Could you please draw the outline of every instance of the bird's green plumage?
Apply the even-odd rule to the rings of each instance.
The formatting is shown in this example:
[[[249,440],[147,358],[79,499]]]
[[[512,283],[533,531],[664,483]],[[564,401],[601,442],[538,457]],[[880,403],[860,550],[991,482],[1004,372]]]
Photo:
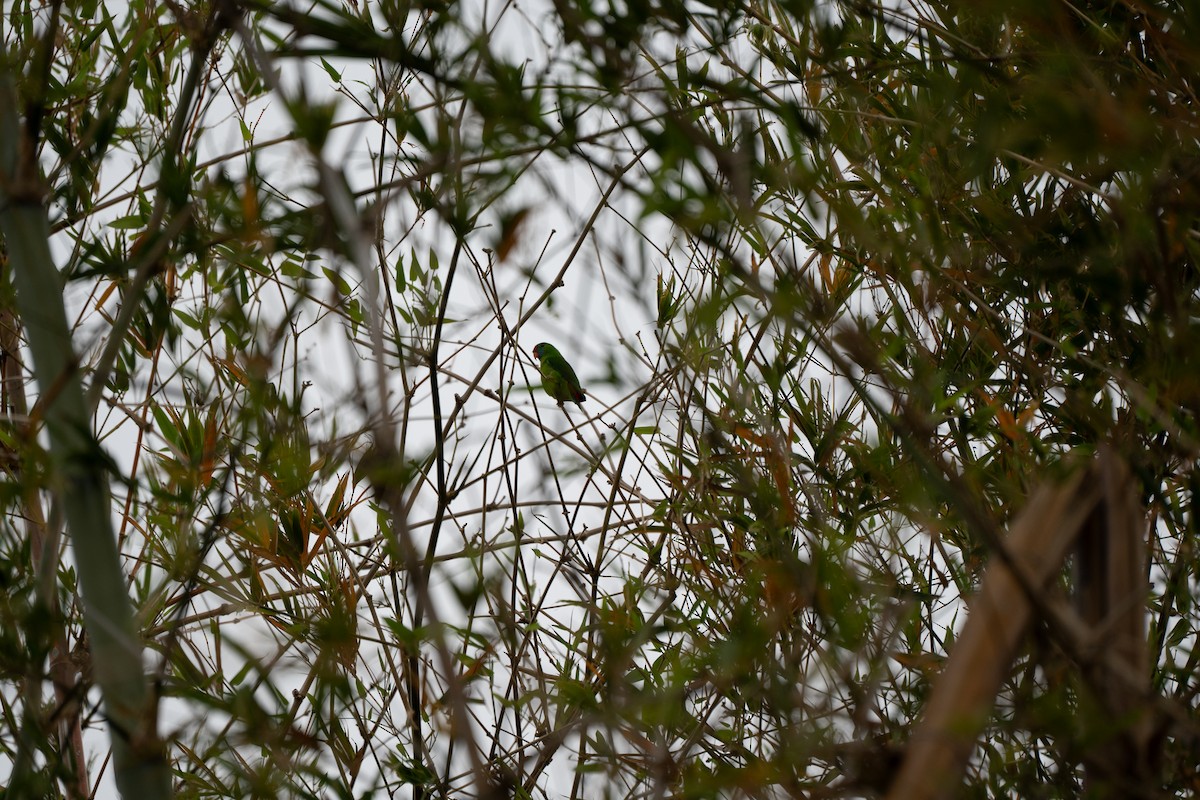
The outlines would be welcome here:
[[[532,353],[539,361],[539,368],[543,381],[543,386],[547,393],[560,404],[568,401],[582,403],[586,398],[576,374],[569,363],[552,344],[542,342],[534,346]]]

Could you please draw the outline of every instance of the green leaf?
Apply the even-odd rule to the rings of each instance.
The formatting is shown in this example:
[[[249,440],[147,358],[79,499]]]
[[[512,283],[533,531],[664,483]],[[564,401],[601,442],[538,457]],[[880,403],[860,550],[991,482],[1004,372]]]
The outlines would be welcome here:
[[[146,223],[146,218],[139,212],[134,214],[119,218],[108,223],[108,227],[118,230],[126,230],[139,229],[144,227]]]
[[[352,289],[349,283],[336,271],[327,267],[322,267],[322,271],[325,275],[335,287],[339,294],[343,296],[350,296],[352,293]]]
[[[323,56],[320,61],[325,70],[335,82],[342,82],[342,74],[335,69]]]

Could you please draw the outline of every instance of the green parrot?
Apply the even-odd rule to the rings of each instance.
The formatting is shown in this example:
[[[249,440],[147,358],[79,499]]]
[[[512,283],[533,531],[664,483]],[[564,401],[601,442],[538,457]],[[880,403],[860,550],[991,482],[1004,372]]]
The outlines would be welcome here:
[[[580,404],[587,398],[576,375],[569,363],[553,345],[543,342],[534,346],[532,353],[540,362],[539,368],[543,381],[544,388],[548,395],[555,399],[560,407],[568,400]]]

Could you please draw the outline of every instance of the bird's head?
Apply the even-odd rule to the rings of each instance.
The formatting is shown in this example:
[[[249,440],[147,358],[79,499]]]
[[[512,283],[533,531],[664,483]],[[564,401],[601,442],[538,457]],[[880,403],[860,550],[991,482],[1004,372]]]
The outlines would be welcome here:
[[[535,345],[532,351],[533,356],[537,359],[541,359],[556,352],[555,348],[549,343],[542,342]]]

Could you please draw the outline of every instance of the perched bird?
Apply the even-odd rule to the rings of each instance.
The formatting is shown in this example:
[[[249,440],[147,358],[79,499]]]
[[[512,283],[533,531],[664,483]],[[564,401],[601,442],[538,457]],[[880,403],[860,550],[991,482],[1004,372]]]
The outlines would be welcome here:
[[[553,345],[543,342],[534,346],[532,353],[540,362],[539,367],[545,391],[561,406],[568,400],[580,404],[587,398],[576,375],[569,363]]]

